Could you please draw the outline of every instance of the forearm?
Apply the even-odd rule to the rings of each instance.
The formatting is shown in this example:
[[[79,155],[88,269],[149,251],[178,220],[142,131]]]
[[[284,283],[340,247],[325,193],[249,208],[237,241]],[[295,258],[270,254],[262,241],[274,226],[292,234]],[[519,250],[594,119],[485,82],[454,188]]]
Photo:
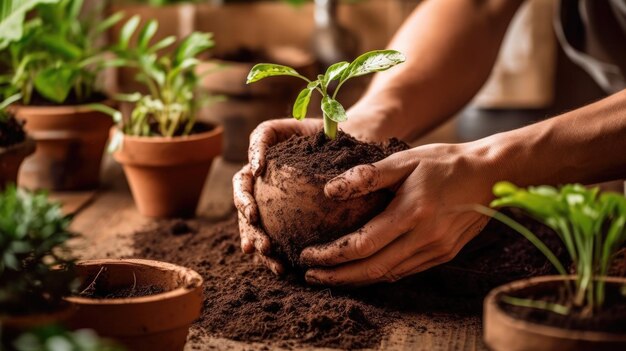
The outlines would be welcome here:
[[[488,77],[498,52],[504,34],[512,17],[519,5],[520,0],[489,0],[485,1],[463,0],[430,0],[420,5],[407,20],[390,43],[389,48],[403,52],[407,58],[406,62],[383,75],[376,75],[364,97],[351,110],[358,114],[363,111],[376,111],[381,117],[377,120],[367,122],[377,130],[379,138],[396,137],[409,139],[422,135],[448,118],[470,101]]]
[[[521,186],[544,184],[556,185],[575,182],[589,184],[610,180],[626,178],[626,89],[600,101],[557,117],[516,130],[495,135],[478,141],[476,145],[482,145],[495,162],[493,166],[499,170],[501,180],[509,180]]]

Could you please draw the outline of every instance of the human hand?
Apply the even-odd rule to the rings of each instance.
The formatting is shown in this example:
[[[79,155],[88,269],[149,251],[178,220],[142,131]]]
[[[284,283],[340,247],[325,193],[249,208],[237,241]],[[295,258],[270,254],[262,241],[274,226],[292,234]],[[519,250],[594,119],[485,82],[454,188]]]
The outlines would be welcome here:
[[[495,159],[484,144],[436,144],[423,146],[397,153],[372,165],[359,165],[329,181],[324,190],[327,197],[337,201],[359,196],[381,189],[398,186],[395,197],[386,209],[358,230],[328,244],[305,248],[300,257],[303,263],[313,267],[306,272],[305,278],[310,284],[359,286],[380,282],[392,282],[448,261],[455,257],[462,247],[479,233],[488,221],[488,217],[469,211],[463,211],[459,207],[470,204],[488,204],[492,197],[491,188],[496,181],[501,179]]]

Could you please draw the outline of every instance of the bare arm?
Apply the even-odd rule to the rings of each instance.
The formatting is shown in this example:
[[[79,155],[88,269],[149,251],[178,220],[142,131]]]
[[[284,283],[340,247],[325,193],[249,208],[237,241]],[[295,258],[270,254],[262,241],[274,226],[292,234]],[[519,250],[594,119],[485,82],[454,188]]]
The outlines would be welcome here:
[[[406,62],[390,71],[375,77],[366,94],[350,111],[355,117],[367,116],[367,124],[378,139],[385,139],[393,136],[408,140],[423,134],[444,121],[470,101],[488,77],[497,56],[501,42],[511,19],[522,1],[517,0],[430,0],[420,5],[405,22],[388,47],[402,52],[408,57]],[[358,135],[359,129],[365,127],[360,117],[342,125],[346,131]],[[369,117],[375,110],[378,116]]]

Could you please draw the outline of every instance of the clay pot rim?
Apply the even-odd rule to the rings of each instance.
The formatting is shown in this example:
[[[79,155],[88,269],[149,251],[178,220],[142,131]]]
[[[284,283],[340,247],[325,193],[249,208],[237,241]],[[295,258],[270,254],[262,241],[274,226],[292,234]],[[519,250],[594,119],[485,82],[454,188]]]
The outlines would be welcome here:
[[[614,333],[574,329],[565,329],[550,325],[531,322],[523,319],[517,318],[505,312],[498,304],[502,295],[514,291],[526,288],[533,286],[537,286],[549,283],[560,282],[567,280],[571,281],[576,279],[575,275],[562,276],[558,275],[550,275],[518,280],[502,285],[489,292],[484,301],[484,313],[485,317],[490,312],[498,316],[499,320],[505,324],[510,329],[524,329],[534,334],[540,334],[555,338],[585,341],[613,341],[626,342],[626,333]],[[602,278],[609,283],[622,284],[626,284],[626,277],[609,277]]]
[[[30,135],[26,135],[25,140],[19,143],[11,145],[7,147],[0,147],[0,155],[12,152],[22,152],[26,154],[31,154],[35,151],[36,147],[36,142]]]
[[[111,107],[118,105],[116,101],[107,97],[106,99],[96,102],[86,104],[72,105],[28,105],[14,104],[9,107],[9,109],[20,110],[27,114],[31,113],[39,115],[64,115],[96,111],[89,105],[96,104],[102,104]]]
[[[199,133],[183,136],[166,137],[160,136],[137,136],[124,134],[124,140],[133,142],[151,144],[156,144],[169,143],[173,144],[178,143],[182,143],[204,139],[215,137],[223,133],[223,128],[220,124],[209,122],[195,122],[198,123],[208,125],[214,127],[211,130]],[[121,130],[115,125],[111,128],[111,132],[117,133]]]
[[[204,281],[200,274],[189,268],[166,262],[146,259],[94,259],[92,260],[84,260],[76,262],[76,266],[85,265],[139,265],[161,271],[177,271],[182,273],[190,282],[190,284],[165,292],[147,296],[110,299],[100,299],[72,296],[65,297],[65,300],[73,304],[88,305],[124,305],[149,303],[157,301],[166,300],[186,295],[202,287]]]

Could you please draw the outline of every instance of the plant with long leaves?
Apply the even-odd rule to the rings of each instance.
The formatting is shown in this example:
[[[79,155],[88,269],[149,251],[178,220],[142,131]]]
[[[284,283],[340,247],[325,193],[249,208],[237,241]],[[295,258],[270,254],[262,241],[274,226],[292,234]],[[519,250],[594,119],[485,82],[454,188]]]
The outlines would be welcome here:
[[[67,230],[71,219],[63,214],[59,203],[50,202],[45,193],[32,193],[10,185],[5,191],[0,193],[0,312],[12,314],[26,314],[56,307],[61,303],[62,297],[68,295],[77,283],[72,267],[74,261],[65,243],[74,235]]]
[[[100,110],[111,114],[120,126],[120,133],[138,136],[159,136],[168,137],[189,135],[193,130],[198,109],[210,100],[208,95],[198,90],[201,74],[196,74],[196,68],[200,62],[197,56],[214,46],[211,33],[194,32],[185,38],[172,50],[167,53],[162,53],[164,49],[168,48],[176,42],[176,38],[171,35],[151,45],[150,42],[158,28],[158,21],[150,20],[138,31],[136,43],[131,44],[131,38],[140,25],[140,17],[134,16],[127,21],[122,28],[119,39],[113,50],[123,66],[137,70],[136,80],[146,86],[148,93],[121,94],[116,97],[120,100],[136,104],[129,117],[124,119],[120,112],[100,105]],[[110,144],[113,149],[117,147],[123,134],[116,134]]]
[[[576,279],[572,287],[566,280],[565,284],[569,297],[566,304],[559,304],[508,297],[504,299],[511,303],[525,306],[548,309],[556,313],[567,314],[574,308],[579,308],[587,315],[602,307],[606,298],[604,277],[606,277],[616,252],[626,240],[626,198],[620,194],[607,192],[601,194],[598,188],[589,189],[579,184],[565,185],[558,189],[550,186],[543,186],[520,188],[508,182],[498,182],[493,189],[494,195],[498,198],[491,202],[491,207],[509,207],[520,208],[555,231],[562,242],[575,268]],[[522,235],[543,253],[561,275],[568,276],[568,270],[547,245],[529,230],[505,214],[483,206],[475,206],[475,210],[483,214],[491,216],[507,225]]]
[[[80,17],[84,0],[31,0],[23,1],[7,0],[6,7],[4,1],[2,6],[4,19],[1,23],[3,38],[0,42],[0,64],[8,68],[5,73],[0,75],[0,92],[5,98],[20,92],[22,96],[22,104],[30,104],[35,93],[44,99],[57,104],[64,104],[72,94],[76,103],[89,101],[97,92],[97,75],[107,67],[116,66],[118,62],[107,57],[105,45],[98,45],[100,36],[109,28],[122,19],[123,15],[119,13],[100,21],[95,20],[95,12],[82,21]],[[33,14],[28,20],[24,20],[25,13],[32,8]]]
[[[346,121],[347,117],[345,109],[336,99],[338,93],[343,84],[350,79],[376,72],[384,71],[405,61],[405,56],[400,52],[393,50],[377,50],[363,54],[350,63],[344,61],[331,65],[324,74],[318,75],[316,80],[311,80],[301,75],[294,69],[290,67],[276,64],[262,63],[255,65],[248,74],[247,83],[252,83],[268,77],[279,76],[291,76],[299,78],[307,82],[307,87],[300,92],[294,103],[292,114],[295,119],[300,120],[305,118],[312,93],[315,89],[322,95],[321,108],[323,113],[324,129],[325,135],[331,139],[336,139],[338,123]],[[330,86],[333,81],[337,81],[337,85],[331,93]]]

